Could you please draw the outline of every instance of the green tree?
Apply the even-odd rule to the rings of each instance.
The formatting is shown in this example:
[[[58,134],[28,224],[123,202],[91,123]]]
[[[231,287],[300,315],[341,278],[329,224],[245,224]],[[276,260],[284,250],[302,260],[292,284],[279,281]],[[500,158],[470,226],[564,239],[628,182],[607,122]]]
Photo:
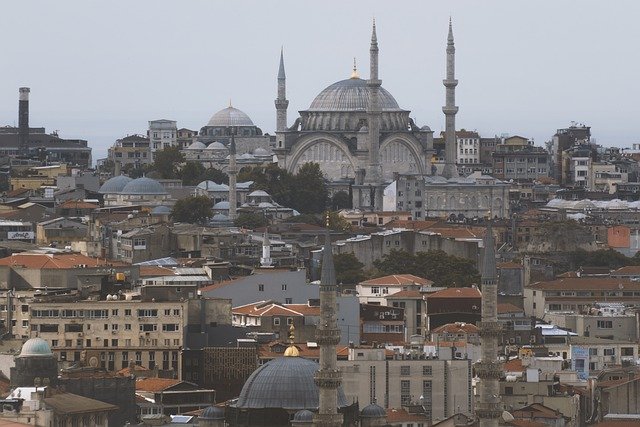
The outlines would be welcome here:
[[[201,178],[199,182],[203,181],[208,180],[221,184],[221,183],[228,184],[229,180],[229,176],[224,172],[218,169],[214,168],[206,168],[203,175],[199,178]]]
[[[305,163],[298,171],[293,180],[292,187],[294,198],[289,206],[302,213],[318,213],[324,211],[326,208],[328,196],[328,192],[324,177],[318,163]]]
[[[324,223],[320,225],[325,226],[327,215],[329,222],[329,229],[336,231],[349,231],[352,229],[351,225],[347,220],[342,217],[335,211],[330,211],[323,214]]]
[[[180,173],[180,177],[182,180],[182,184],[186,186],[191,186],[196,185],[202,182],[202,177],[205,173],[205,167],[199,162],[189,161],[181,168]]]
[[[453,286],[462,287],[468,286],[479,283],[480,277],[473,261],[467,259],[449,255],[443,251],[435,251],[419,252],[415,255],[405,251],[392,251],[379,260],[374,261],[374,265],[378,271],[380,276],[392,274],[411,274],[429,279],[433,281],[435,286],[442,286],[449,287]]]
[[[353,253],[344,253],[342,254],[336,254],[333,256],[337,282],[346,285],[356,284],[363,281],[365,278],[365,274],[363,269],[364,264],[359,261]]]
[[[243,212],[238,215],[233,224],[237,227],[241,227],[250,229],[254,229],[266,226],[268,225],[268,221],[263,215],[255,213],[245,213]]]
[[[212,207],[212,202],[210,198],[206,196],[191,196],[177,201],[173,208],[171,215],[174,221],[178,222],[195,223],[203,223],[213,216]]]
[[[122,172],[131,178],[134,179],[138,178],[143,176],[145,172],[145,168],[143,167],[136,167],[136,165],[132,163],[127,163],[129,164],[124,165],[122,169]]]
[[[172,146],[156,151],[154,154],[154,161],[150,168],[158,173],[162,179],[172,179],[179,178],[179,166],[185,161],[184,157],[177,146]]]
[[[344,209],[350,209],[352,206],[352,201],[348,193],[344,191],[340,191],[335,193],[331,199],[331,209],[336,211]]]
[[[295,216],[288,219],[287,218],[287,222],[292,223],[302,223],[320,226],[324,225],[322,221],[318,215],[310,214],[300,214],[302,215]]]

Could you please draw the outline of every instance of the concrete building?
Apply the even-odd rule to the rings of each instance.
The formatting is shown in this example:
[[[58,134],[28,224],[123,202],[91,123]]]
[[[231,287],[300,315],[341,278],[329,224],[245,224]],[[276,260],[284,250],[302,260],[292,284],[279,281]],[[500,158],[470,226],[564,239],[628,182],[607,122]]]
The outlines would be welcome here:
[[[87,239],[88,235],[88,226],[79,221],[74,221],[65,217],[62,217],[38,223],[36,227],[36,243],[40,245],[64,248],[72,245],[73,242],[83,241]]]
[[[550,176],[550,171],[551,155],[544,149],[540,147],[534,147],[533,142],[523,137],[517,136],[513,136],[505,139],[502,143],[497,145],[495,151],[492,156],[493,164],[493,176],[500,180],[531,181]]]
[[[151,145],[149,137],[134,134],[118,139],[108,150],[108,159],[114,162],[120,163],[121,167],[126,169],[128,164],[136,168],[151,164],[153,161],[151,153]]]
[[[551,175],[557,180],[558,184],[562,186],[569,183],[566,178],[567,168],[563,161],[562,153],[576,144],[590,141],[590,127],[578,123],[572,122],[568,128],[558,129],[550,142],[550,151],[553,157],[554,173]]]
[[[177,122],[173,120],[160,119],[158,120],[149,121],[149,128],[147,132],[147,135],[149,139],[152,156],[155,151],[165,149],[165,148],[177,146]]]
[[[261,301],[251,304],[234,307],[232,311],[232,326],[245,327],[252,332],[258,332],[262,333],[271,332],[276,339],[285,339],[288,335],[291,326],[295,327],[296,339],[302,342],[311,342],[315,340],[315,331],[320,319],[320,306],[315,304],[280,304],[268,301]]]
[[[423,287],[432,287],[433,281],[409,274],[401,274],[399,275],[391,275],[368,280],[361,282],[356,285],[356,292],[361,304],[368,304],[390,306],[385,298],[401,291],[414,291],[419,290]]]
[[[338,361],[338,366],[343,376],[343,386],[347,399],[359,401],[361,405],[376,403],[386,409],[397,408],[410,404],[422,405],[426,416],[425,425],[436,420],[445,418],[457,412],[462,412],[469,415],[473,414],[473,408],[471,382],[471,360],[404,359],[397,358],[387,359],[384,349],[348,348],[348,358]]]

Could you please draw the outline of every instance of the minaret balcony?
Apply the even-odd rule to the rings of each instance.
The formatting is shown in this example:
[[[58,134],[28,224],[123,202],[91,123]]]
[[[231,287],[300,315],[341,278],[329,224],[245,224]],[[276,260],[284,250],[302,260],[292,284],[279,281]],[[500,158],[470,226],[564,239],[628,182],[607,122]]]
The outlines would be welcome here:
[[[478,402],[476,405],[475,412],[476,416],[481,419],[494,419],[502,417],[503,410],[498,403],[488,403]]]
[[[502,377],[503,371],[501,363],[496,361],[480,361],[474,365],[475,372],[480,379],[498,379]]]
[[[343,425],[343,415],[339,413],[334,414],[326,413],[315,413],[313,419],[313,427],[334,427]]]
[[[453,115],[457,114],[458,110],[458,107],[456,106],[451,107],[447,106],[443,106],[445,107],[442,107],[442,110],[445,115]]]
[[[314,381],[317,386],[321,388],[329,388],[334,389],[339,387],[342,383],[342,375],[341,371],[337,370],[326,370],[322,369],[316,373],[314,377]]]
[[[316,338],[317,345],[336,345],[340,342],[340,338],[341,332],[339,329],[317,329],[315,334]]]
[[[497,322],[478,322],[477,325],[479,329],[479,334],[482,338],[483,336],[490,337],[498,337],[502,335],[504,331],[503,330],[503,325]]]
[[[289,101],[285,99],[277,99],[274,101],[277,109],[287,109],[289,104]]]

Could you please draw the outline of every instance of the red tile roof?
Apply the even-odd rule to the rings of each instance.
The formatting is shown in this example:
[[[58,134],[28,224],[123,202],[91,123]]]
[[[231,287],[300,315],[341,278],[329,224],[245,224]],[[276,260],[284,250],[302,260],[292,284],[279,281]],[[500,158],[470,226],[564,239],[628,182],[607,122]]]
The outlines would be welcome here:
[[[402,291],[396,292],[386,296],[387,299],[422,299],[423,295],[420,291],[416,290],[404,290]]]
[[[394,408],[390,408],[386,410],[386,419],[389,424],[394,423],[398,423],[419,422],[427,424],[428,419],[426,418],[424,414],[413,414],[409,413],[403,409]]]
[[[524,312],[524,309],[516,306],[514,304],[508,303],[499,303],[497,306],[497,310],[498,314],[511,313],[520,313]]]
[[[456,322],[442,325],[432,330],[432,332],[437,334],[444,333],[458,334],[465,333],[469,334],[478,333],[479,331],[478,327],[470,323]]]
[[[592,427],[638,427],[640,421],[636,420],[606,420],[592,425]]]
[[[175,274],[174,270],[169,268],[158,266],[139,266],[139,274],[141,278],[150,277],[167,276]]]
[[[269,301],[259,301],[254,303],[239,306],[232,309],[232,313],[236,314],[254,316],[258,317],[263,316],[320,316],[320,306],[310,306],[306,304],[280,304]]]
[[[434,283],[431,280],[417,276],[409,274],[398,274],[396,275],[390,275],[376,278],[360,282],[360,284],[365,285],[389,285],[393,286],[412,285],[419,285],[430,286]]]
[[[76,253],[50,254],[30,253],[20,253],[12,254],[11,256],[0,259],[0,266],[24,266],[25,268],[46,269],[63,269],[76,268],[80,265],[86,265],[87,267],[110,266],[124,266],[129,265],[124,262],[99,258],[92,258]]]
[[[448,288],[431,294],[426,297],[428,298],[481,298],[481,292],[476,288],[466,288]]]
[[[120,376],[127,377],[125,376],[135,375],[142,372],[150,372],[150,370],[140,365],[135,365],[132,367],[127,367],[116,372],[116,376]]]
[[[522,360],[517,358],[508,361],[504,363],[504,367],[503,368],[504,372],[524,372],[525,368],[522,364]]]
[[[640,266],[625,266],[611,272],[612,275],[640,275]]]
[[[159,378],[143,378],[136,380],[135,387],[136,385],[136,391],[159,392],[182,382],[182,381],[177,379]]]
[[[58,206],[58,208],[63,209],[95,209],[99,207],[99,205],[95,203],[86,202],[81,200],[67,200]]]

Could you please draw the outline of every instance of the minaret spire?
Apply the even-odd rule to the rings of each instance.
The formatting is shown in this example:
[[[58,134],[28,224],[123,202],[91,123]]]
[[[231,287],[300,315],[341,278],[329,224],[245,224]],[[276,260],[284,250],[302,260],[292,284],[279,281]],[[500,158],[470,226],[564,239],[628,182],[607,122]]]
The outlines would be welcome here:
[[[481,280],[482,302],[481,314],[482,320],[478,325],[481,338],[481,361],[476,364],[475,369],[480,379],[479,388],[479,400],[476,406],[476,413],[480,422],[480,427],[498,427],[498,422],[502,414],[500,394],[499,380],[503,373],[502,365],[498,358],[498,340],[502,333],[501,326],[497,319],[497,280],[495,250],[491,216],[483,239],[484,253],[481,268]]]
[[[263,268],[268,268],[272,266],[272,259],[270,255],[271,244],[268,235],[268,227],[266,227],[264,232],[262,246],[262,256],[260,261]]]
[[[327,223],[323,253],[320,286],[320,321],[316,330],[316,341],[320,347],[320,368],[315,377],[315,382],[319,389],[319,404],[318,413],[314,414],[313,427],[341,427],[343,418],[342,414],[338,413],[338,390],[342,381],[341,371],[337,367],[337,358],[336,347],[340,341],[340,330],[337,324],[337,294],[338,290],[328,225]]]
[[[236,129],[230,126],[229,131],[231,135],[231,139],[229,145],[229,166],[227,170],[227,173],[229,177],[229,193],[228,197],[229,205],[229,218],[232,222],[236,219],[237,199],[237,194],[236,183],[237,177],[236,150],[235,135]]]
[[[458,173],[456,165],[456,139],[455,116],[459,109],[455,104],[455,89],[458,83],[455,77],[455,49],[451,17],[449,23],[449,28],[446,51],[446,79],[442,81],[446,89],[446,101],[445,105],[442,109],[445,116],[445,163],[442,174],[445,178],[450,178],[457,177]]]
[[[367,83],[370,96],[369,110],[367,111],[368,139],[368,162],[364,182],[365,186],[361,191],[361,202],[368,199],[368,203],[361,203],[360,206],[372,210],[382,210],[382,194],[383,190],[382,173],[379,155],[380,137],[380,122],[381,118],[380,95],[381,80],[379,78],[379,52],[375,19],[373,21],[370,48],[370,77]]]
[[[283,48],[281,48],[279,67],[277,79],[277,97],[275,101],[275,105],[277,114],[276,132],[282,132],[286,130],[287,126],[287,110],[289,102],[286,98],[286,78],[284,62]]]

